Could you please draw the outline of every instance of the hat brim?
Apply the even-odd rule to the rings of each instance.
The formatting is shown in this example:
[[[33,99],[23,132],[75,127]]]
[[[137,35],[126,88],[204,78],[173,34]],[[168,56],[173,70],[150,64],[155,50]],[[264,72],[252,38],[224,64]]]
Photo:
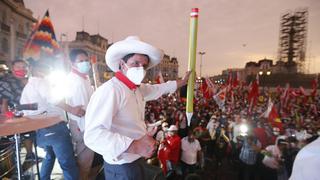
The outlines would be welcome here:
[[[149,44],[144,42],[137,39],[125,39],[125,40],[117,42],[110,46],[107,51],[105,57],[106,63],[110,69],[114,72],[120,71],[119,70],[119,68],[120,60],[125,56],[132,53],[137,54],[143,54],[148,56],[150,61],[149,62],[147,69],[149,69],[155,66],[160,63],[163,58],[164,54],[163,51]]]

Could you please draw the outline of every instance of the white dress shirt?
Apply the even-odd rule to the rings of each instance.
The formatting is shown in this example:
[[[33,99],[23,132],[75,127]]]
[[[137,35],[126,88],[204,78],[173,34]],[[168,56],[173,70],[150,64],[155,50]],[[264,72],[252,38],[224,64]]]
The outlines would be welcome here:
[[[55,115],[59,116],[62,120],[66,120],[64,111],[60,108],[55,105],[60,102],[55,98],[54,94],[55,93],[51,91],[52,89],[48,80],[43,78],[34,77],[30,77],[27,83],[22,92],[21,98],[20,100],[20,104],[28,104],[37,103],[38,105],[38,110],[27,110],[23,111],[24,115],[38,115],[42,114],[51,115]]]
[[[177,88],[176,81],[169,81],[166,83],[154,85],[142,84],[135,90],[131,90],[122,82],[115,77],[105,83],[96,90],[93,94],[88,105],[85,117],[85,126],[84,141],[87,146],[94,151],[102,155],[105,161],[110,164],[121,164],[133,162],[141,157],[140,155],[128,153],[125,152],[133,141],[142,138],[147,133],[146,126],[144,119],[145,103],[150,100],[155,100],[165,93],[173,93]]]
[[[80,76],[73,72],[70,72],[67,77],[68,83],[67,82],[68,88],[66,98],[66,103],[71,106],[77,106],[82,105],[84,110],[86,110],[88,104],[91,96],[93,92],[93,89],[90,82],[89,78],[86,79]],[[72,120],[76,121],[81,132],[85,131],[84,130],[85,124],[85,119],[83,115],[83,117],[79,117],[74,115],[70,113],[68,113],[68,117]]]
[[[294,162],[293,167],[292,173],[290,179],[291,180],[320,180],[320,174],[319,170],[320,164],[320,137],[319,137],[311,143],[306,146],[302,149],[300,151],[297,155]]]
[[[182,148],[181,160],[185,163],[191,165],[193,165],[197,163],[197,154],[201,149],[201,147],[199,142],[196,138],[191,144],[188,140],[188,135],[181,140],[181,150]]]

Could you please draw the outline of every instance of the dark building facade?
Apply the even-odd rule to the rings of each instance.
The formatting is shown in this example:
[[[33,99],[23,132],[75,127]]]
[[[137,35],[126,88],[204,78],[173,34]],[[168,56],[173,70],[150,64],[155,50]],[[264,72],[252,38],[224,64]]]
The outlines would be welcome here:
[[[11,65],[11,61],[18,59],[22,59],[23,48],[28,37],[31,32],[33,25],[36,21],[33,15],[32,11],[25,7],[23,0],[1,0],[0,3],[0,65]]]
[[[172,80],[176,80],[178,77],[178,70],[179,66],[177,58],[175,57],[170,58],[170,56],[168,55],[164,55],[164,57],[160,64],[155,67],[154,67],[148,71],[146,76],[145,81],[150,82],[155,82],[156,79],[160,72],[161,72],[162,76],[164,81]]]

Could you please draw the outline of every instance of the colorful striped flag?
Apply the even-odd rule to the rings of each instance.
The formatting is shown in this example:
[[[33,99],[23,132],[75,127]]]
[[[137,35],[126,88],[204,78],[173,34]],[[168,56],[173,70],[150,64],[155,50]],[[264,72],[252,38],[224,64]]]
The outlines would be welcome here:
[[[60,52],[60,48],[56,38],[52,22],[51,21],[49,15],[49,11],[47,10],[42,20],[34,26],[34,28],[31,33],[24,47],[23,58],[26,60],[34,60],[32,61],[46,60],[44,61],[55,59],[55,55],[56,56],[61,53]]]

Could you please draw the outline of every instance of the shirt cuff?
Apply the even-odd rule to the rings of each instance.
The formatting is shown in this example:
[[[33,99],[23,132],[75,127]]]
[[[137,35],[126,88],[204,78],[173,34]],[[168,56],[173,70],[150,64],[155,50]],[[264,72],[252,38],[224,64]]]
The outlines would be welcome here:
[[[119,146],[119,151],[115,154],[115,158],[112,160],[117,161],[118,161],[122,159],[121,155],[126,151],[134,140],[135,139],[128,138],[130,137],[123,136],[123,139],[121,143],[118,144],[121,146],[121,144],[124,146],[120,147]]]

